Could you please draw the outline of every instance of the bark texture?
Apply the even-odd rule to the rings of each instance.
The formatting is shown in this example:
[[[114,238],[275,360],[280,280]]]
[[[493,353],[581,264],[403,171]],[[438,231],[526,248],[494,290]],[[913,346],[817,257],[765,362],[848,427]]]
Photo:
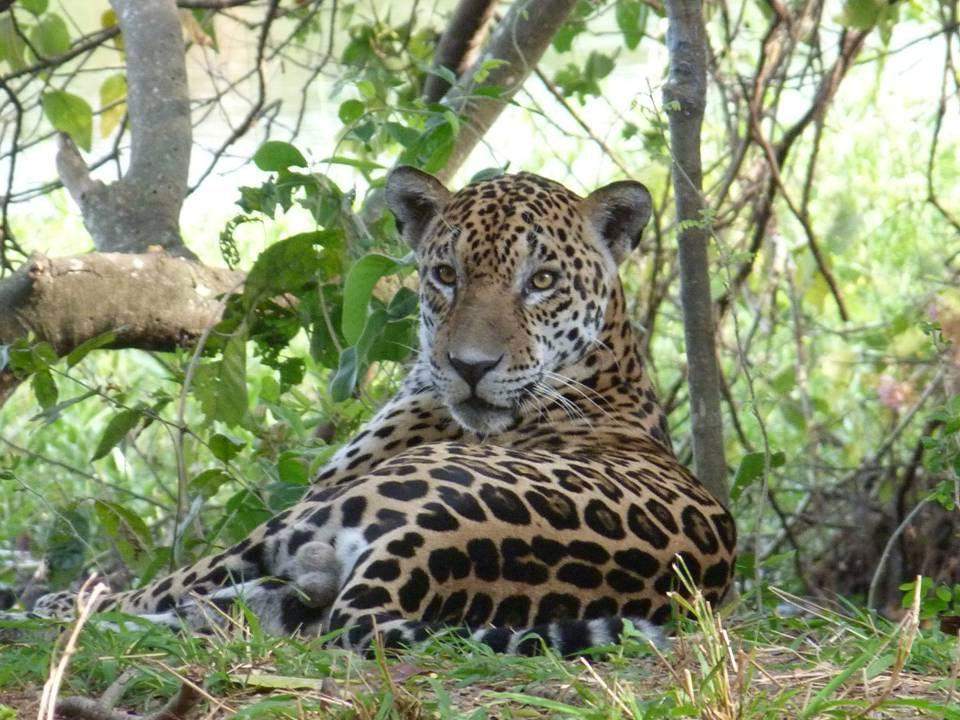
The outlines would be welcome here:
[[[434,60],[434,67],[444,67],[453,72],[456,77],[462,76],[474,62],[486,36],[498,0],[460,0],[445,30],[438,43]],[[425,82],[423,97],[428,102],[438,102],[450,88],[450,84],[438,75],[430,75]]]
[[[210,267],[160,252],[143,254],[98,253],[57,259],[35,254],[10,277],[0,282],[0,346],[8,345],[30,333],[38,340],[49,342],[60,356],[65,355],[85,341],[111,331],[117,333],[112,347],[167,351],[191,345],[207,327],[219,320],[223,308],[218,296],[240,289],[244,273]],[[0,369],[0,406],[16,384],[13,376]]]
[[[444,97],[443,102],[467,120],[459,134],[446,166],[436,174],[441,180],[448,181],[461,166],[539,61],[556,33],[576,5],[576,0],[517,0],[497,26],[482,55],[462,78]],[[499,98],[473,97],[473,93],[480,84],[476,79],[476,74],[486,60],[504,60],[502,65],[490,71],[483,84],[501,87],[503,91]]]
[[[85,225],[93,238],[95,246],[101,252],[145,252],[152,246],[159,246],[174,255],[196,257],[184,246],[179,229],[179,215],[187,189],[192,133],[182,31],[175,0],[112,0],[125,43],[128,92],[127,105],[131,134],[130,167],[119,181],[109,184],[93,179],[77,148],[66,136],[61,136],[56,165],[62,181],[81,209]]]
[[[111,330],[117,331],[116,347],[167,350],[189,345],[212,323],[217,321],[221,305],[217,296],[239,288],[244,273],[207,266],[158,252],[145,254],[97,253],[72,257],[56,258],[34,255],[10,277],[0,282],[0,344],[9,344],[31,332],[40,340],[49,342],[61,356],[84,341]]]
[[[717,364],[713,309],[710,293],[708,254],[709,230],[704,224],[700,135],[706,100],[706,38],[700,0],[667,0],[669,75],[663,94],[669,120],[677,217],[680,224],[678,255],[692,419],[692,444],[696,471],[699,479],[723,503],[729,500],[720,399],[719,368]]]

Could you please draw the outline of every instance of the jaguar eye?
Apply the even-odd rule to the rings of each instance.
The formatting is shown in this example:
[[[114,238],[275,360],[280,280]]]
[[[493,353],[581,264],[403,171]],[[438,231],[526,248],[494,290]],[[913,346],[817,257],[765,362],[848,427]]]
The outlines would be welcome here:
[[[539,270],[532,275],[528,282],[528,286],[532,289],[538,291],[546,291],[553,287],[557,279],[557,274],[549,270]]]
[[[441,264],[434,267],[433,273],[436,280],[441,284],[445,286],[451,287],[455,285],[457,280],[457,274],[455,270],[451,265],[445,264]]]

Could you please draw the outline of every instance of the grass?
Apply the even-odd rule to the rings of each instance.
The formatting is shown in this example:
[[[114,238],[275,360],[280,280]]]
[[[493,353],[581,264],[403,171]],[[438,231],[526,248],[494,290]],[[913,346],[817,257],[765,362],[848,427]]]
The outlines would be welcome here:
[[[701,718],[705,720],[742,720],[842,718],[938,718],[960,720],[958,673],[960,666],[960,642],[933,628],[921,627],[912,611],[897,625],[870,616],[816,606],[783,594],[789,617],[772,611],[758,614],[737,608],[717,616],[697,594],[675,600],[690,616],[679,624],[668,647],[655,649],[638,637],[599,655],[566,661],[550,654],[533,658],[494,655],[487,648],[459,639],[439,637],[427,645],[399,654],[364,659],[345,651],[323,647],[323,639],[272,638],[262,634],[254,621],[212,638],[181,637],[157,627],[118,631],[88,623],[66,673],[60,695],[99,696],[122,674],[125,691],[118,707],[141,714],[157,708],[186,682],[199,690],[201,707],[194,718],[358,718],[362,720],[434,718],[577,718],[584,720],[607,718]],[[0,656],[0,717],[36,717],[41,687],[64,651],[59,644],[24,642],[6,646]]]

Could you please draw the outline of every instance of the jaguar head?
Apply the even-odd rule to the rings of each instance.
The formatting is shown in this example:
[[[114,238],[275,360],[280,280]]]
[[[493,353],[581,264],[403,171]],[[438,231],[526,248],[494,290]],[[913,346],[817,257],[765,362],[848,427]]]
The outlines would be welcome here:
[[[538,390],[561,385],[574,366],[596,347],[605,322],[607,306],[619,284],[617,266],[636,245],[651,213],[651,197],[644,185],[629,180],[612,183],[582,198],[557,183],[532,174],[505,175],[472,184],[453,194],[436,178],[408,166],[392,170],[386,184],[387,202],[405,239],[417,254],[420,278],[420,353],[430,370],[432,381],[457,422],[466,429],[487,435],[509,429],[524,413],[536,410]]]

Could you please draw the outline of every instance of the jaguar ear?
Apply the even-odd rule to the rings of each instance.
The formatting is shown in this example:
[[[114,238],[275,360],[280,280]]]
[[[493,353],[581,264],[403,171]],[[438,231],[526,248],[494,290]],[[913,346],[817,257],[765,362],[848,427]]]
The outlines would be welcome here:
[[[644,185],[635,181],[618,181],[603,187],[595,191],[582,201],[581,209],[596,231],[601,240],[609,249],[616,263],[620,264],[638,244],[643,229],[649,220],[652,210],[652,201],[650,193]]]
[[[428,225],[440,213],[452,195],[436,177],[409,166],[399,166],[389,173],[386,183],[386,203],[395,216],[398,230],[409,245],[416,250]]]

